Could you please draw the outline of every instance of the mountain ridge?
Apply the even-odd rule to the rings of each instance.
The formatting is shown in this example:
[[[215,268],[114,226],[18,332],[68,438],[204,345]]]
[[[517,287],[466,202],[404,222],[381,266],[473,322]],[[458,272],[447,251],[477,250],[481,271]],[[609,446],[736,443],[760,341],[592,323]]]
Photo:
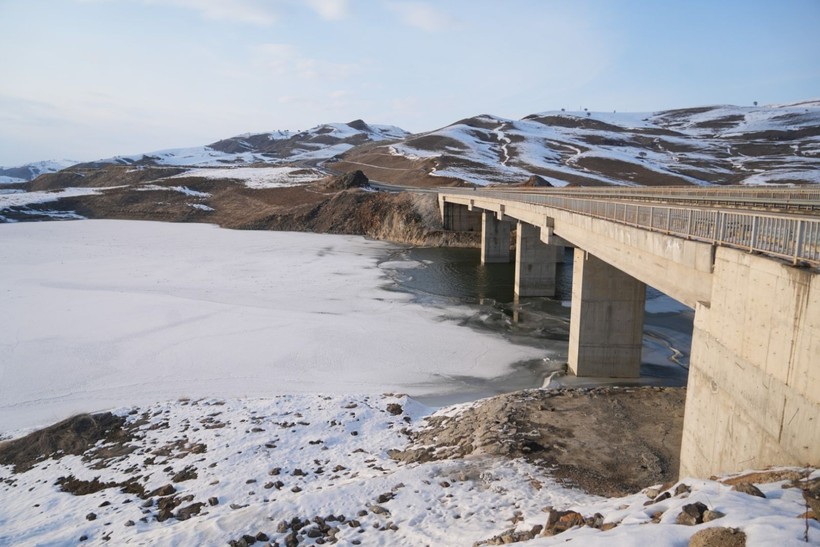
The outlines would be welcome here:
[[[282,130],[238,135],[197,147],[170,149],[127,156],[115,156],[72,166],[78,168],[99,168],[110,165],[192,168],[279,165],[313,167],[328,173],[361,170],[371,179],[397,185],[418,186],[521,184],[535,174],[553,186],[578,185],[627,185],[803,184],[820,183],[820,99],[779,105],[751,106],[714,105],[638,113],[548,110],[515,120],[487,114],[465,118],[438,129],[412,134],[396,126],[369,124],[360,119],[345,123],[324,123],[305,131]],[[31,169],[32,178],[40,174]]]

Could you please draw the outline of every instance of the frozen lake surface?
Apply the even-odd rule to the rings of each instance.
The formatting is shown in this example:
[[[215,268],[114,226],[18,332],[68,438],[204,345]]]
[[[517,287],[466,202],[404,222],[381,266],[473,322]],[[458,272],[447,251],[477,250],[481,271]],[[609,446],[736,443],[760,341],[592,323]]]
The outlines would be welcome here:
[[[411,295],[385,289],[390,282],[379,263],[395,246],[354,236],[224,230],[210,225],[102,220],[0,224],[0,435],[47,424],[76,413],[188,397],[249,397],[302,393],[374,393],[443,394],[465,389],[465,379],[490,379],[510,374],[513,364],[542,358],[544,350],[510,343],[500,335],[475,331],[458,324],[474,311],[455,304],[449,309],[420,305]]]

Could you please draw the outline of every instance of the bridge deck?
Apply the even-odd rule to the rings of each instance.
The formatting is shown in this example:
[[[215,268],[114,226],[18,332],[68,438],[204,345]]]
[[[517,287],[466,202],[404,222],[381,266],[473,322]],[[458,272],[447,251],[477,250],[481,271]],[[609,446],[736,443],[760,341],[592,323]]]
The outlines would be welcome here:
[[[795,264],[805,263],[815,267],[820,266],[820,216],[811,213],[820,210],[820,190],[812,189],[763,190],[753,189],[566,189],[534,190],[442,189],[438,190],[442,196],[452,195],[468,200],[472,197],[537,205],[578,213],[648,230],[740,249],[786,259]],[[744,203],[753,203],[758,210],[740,210]]]

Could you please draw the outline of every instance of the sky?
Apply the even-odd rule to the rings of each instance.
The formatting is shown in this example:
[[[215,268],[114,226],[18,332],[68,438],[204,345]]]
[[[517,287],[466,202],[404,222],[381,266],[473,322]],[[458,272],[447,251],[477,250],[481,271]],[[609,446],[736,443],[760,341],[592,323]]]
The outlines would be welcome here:
[[[202,145],[242,133],[306,129],[322,123],[363,119],[369,123],[397,125],[411,132],[429,131],[481,113],[516,119],[534,113],[557,109],[642,112],[716,104],[779,104],[820,97],[820,0],[692,0],[671,2],[656,0],[149,0],[0,0],[0,166],[50,159],[90,160],[171,148]]]

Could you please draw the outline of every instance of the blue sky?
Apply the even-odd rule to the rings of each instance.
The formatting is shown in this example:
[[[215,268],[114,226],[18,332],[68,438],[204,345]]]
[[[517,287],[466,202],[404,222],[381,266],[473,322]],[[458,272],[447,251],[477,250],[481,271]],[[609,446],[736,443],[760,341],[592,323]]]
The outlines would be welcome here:
[[[412,132],[434,129],[482,112],[512,118],[548,110],[650,111],[713,104],[782,103],[820,97],[820,0],[741,1],[553,0],[0,0],[0,166],[54,158],[83,160],[203,144],[245,132],[308,128],[323,122],[344,122],[359,118],[368,122],[398,125]]]

